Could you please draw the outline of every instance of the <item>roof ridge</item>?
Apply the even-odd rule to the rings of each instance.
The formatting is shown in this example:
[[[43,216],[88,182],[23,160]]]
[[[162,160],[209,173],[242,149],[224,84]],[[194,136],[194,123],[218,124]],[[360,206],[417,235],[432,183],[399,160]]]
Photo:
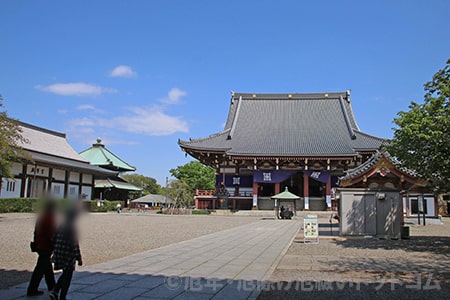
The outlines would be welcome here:
[[[125,161],[118,156],[116,155],[105,147],[100,147],[103,154],[104,154],[103,151],[104,150],[106,151],[113,156],[123,163],[131,168],[136,169],[136,168]],[[108,160],[109,160],[106,156],[105,154],[105,158]]]
[[[352,140],[356,139],[356,134],[355,136],[354,130],[350,122],[349,116],[347,110],[345,106],[344,101],[342,96],[340,96],[339,99],[340,106],[343,113],[347,128],[349,132],[350,136],[350,137]]]
[[[82,159],[83,160],[78,160],[71,158],[70,158],[63,156],[52,154],[47,153],[45,152],[33,150],[28,149],[24,148],[23,147],[23,151],[29,152],[33,152],[35,153],[47,155],[59,158],[70,160],[76,162],[84,163],[85,164],[90,165],[90,163],[82,157],[80,156]]]
[[[22,126],[31,129],[36,130],[41,132],[50,134],[56,136],[61,137],[65,139],[66,137],[66,133],[59,132],[41,127],[27,123],[17,120],[13,120],[20,126]]]
[[[389,152],[385,151],[380,151],[386,158],[402,171],[410,175],[415,176],[420,176],[420,174],[419,174],[415,171],[406,167],[402,166],[401,162],[391,155]]]
[[[257,95],[255,96],[262,95],[272,96],[279,95],[294,95],[301,96],[299,95],[310,96],[323,96],[327,94],[330,95],[330,94],[335,95],[346,95],[350,92],[346,91],[330,91],[328,92],[303,92],[305,93],[299,92],[295,92],[275,93],[265,93],[257,92],[259,93],[251,92],[234,92],[233,95],[234,97],[244,95],[252,95],[250,96]]]
[[[218,133],[213,134],[203,138],[190,138],[188,141],[179,139],[179,143],[186,142],[184,143],[189,143],[196,142],[205,141],[219,136],[229,132],[231,131],[231,128],[224,130]]]
[[[360,134],[364,135],[368,137],[374,138],[381,141],[385,141],[388,139],[378,137],[367,133],[357,129],[354,129],[354,131]]]
[[[237,102],[236,112],[235,112],[232,123],[230,129],[230,131],[228,136],[231,140],[233,134],[234,134],[235,129],[237,120],[238,120],[240,110],[241,106],[242,96],[240,96],[238,101]]]
[[[350,178],[363,172],[369,167],[371,167],[378,163],[383,156],[396,167],[401,171],[411,176],[419,176],[419,174],[412,170],[405,167],[401,166],[401,163],[388,152],[386,151],[382,151],[378,150],[377,152],[372,155],[369,159],[357,167],[354,168],[347,171],[345,175],[338,179],[343,180]]]

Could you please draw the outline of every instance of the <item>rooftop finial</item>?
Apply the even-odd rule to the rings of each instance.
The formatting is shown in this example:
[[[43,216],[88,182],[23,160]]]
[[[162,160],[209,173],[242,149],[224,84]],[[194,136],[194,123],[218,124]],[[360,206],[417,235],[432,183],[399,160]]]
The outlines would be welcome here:
[[[96,147],[104,147],[103,143],[102,145],[102,140],[99,136],[96,140],[96,143],[95,143],[91,146]]]

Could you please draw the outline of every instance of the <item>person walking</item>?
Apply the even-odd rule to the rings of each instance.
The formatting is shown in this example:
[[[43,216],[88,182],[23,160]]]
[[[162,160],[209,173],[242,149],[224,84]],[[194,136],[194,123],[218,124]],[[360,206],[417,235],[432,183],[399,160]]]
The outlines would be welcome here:
[[[32,276],[27,289],[27,296],[36,296],[41,295],[45,292],[38,290],[38,288],[43,277],[45,276],[45,281],[50,292],[55,286],[55,282],[53,268],[51,262],[51,257],[53,250],[53,238],[56,230],[55,201],[48,200],[45,204],[44,210],[37,220],[35,226],[34,237],[33,241],[30,245],[32,251],[37,252],[38,256],[37,262],[32,274]]]
[[[75,267],[75,262],[77,261],[79,266],[82,266],[82,259],[77,235],[75,223],[77,216],[77,211],[72,209],[67,212],[64,224],[59,227],[55,235],[54,252],[53,259],[55,270],[59,270],[62,269],[62,273],[50,295],[50,299],[55,300],[66,300],[66,296],[69,289]]]

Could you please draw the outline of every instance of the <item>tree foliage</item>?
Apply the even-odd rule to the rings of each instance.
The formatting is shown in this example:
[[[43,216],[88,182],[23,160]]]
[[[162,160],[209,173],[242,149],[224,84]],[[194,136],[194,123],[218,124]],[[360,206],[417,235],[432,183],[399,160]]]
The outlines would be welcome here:
[[[3,110],[2,98],[0,94],[0,177],[11,177],[10,169],[11,163],[17,159],[19,154],[20,148],[19,143],[21,139],[21,131],[16,121],[8,117],[6,110]]]
[[[193,199],[194,195],[190,187],[186,182],[179,180],[172,180],[168,185],[166,189],[167,195],[172,201],[173,207],[183,208],[184,207],[188,207],[193,203]]]
[[[412,102],[409,106],[409,111],[405,112],[402,111],[398,113],[398,118],[394,119],[394,123],[398,126],[394,130],[394,137],[392,142],[387,146],[387,150],[398,159],[404,166],[414,170],[424,178],[430,180],[436,193],[446,192],[450,191],[450,109],[449,105],[450,91],[450,58],[445,67],[437,72],[433,77],[432,80],[424,85],[425,94],[423,104]]]
[[[193,193],[196,189],[211,190],[215,188],[215,172],[213,168],[204,165],[197,161],[192,161],[186,164],[170,170],[171,175],[181,181],[185,182]]]
[[[142,195],[155,194],[159,194],[163,195],[164,191],[162,187],[157,182],[157,180],[151,177],[146,176],[139,174],[124,174],[120,176],[128,182],[138,187],[144,188],[143,189],[143,191],[134,192],[130,193],[131,197],[134,199],[139,197]]]

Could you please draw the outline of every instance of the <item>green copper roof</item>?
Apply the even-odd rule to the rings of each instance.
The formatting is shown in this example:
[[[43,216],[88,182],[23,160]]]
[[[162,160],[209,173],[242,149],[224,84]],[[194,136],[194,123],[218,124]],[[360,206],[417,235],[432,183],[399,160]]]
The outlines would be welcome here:
[[[97,139],[97,143],[92,145],[93,146],[79,153],[85,159],[90,162],[90,164],[113,170],[122,171],[120,172],[127,171],[135,171],[136,168],[127,163],[107,149],[101,142],[101,139]]]
[[[108,178],[106,179],[99,179],[95,180],[95,188],[115,188],[124,190],[135,191],[141,191],[142,189],[127,182],[115,180],[111,179],[112,178]]]
[[[285,191],[276,195],[275,195],[271,197],[272,199],[287,200],[291,200],[300,199],[300,197],[288,191],[288,187],[286,187]]]

